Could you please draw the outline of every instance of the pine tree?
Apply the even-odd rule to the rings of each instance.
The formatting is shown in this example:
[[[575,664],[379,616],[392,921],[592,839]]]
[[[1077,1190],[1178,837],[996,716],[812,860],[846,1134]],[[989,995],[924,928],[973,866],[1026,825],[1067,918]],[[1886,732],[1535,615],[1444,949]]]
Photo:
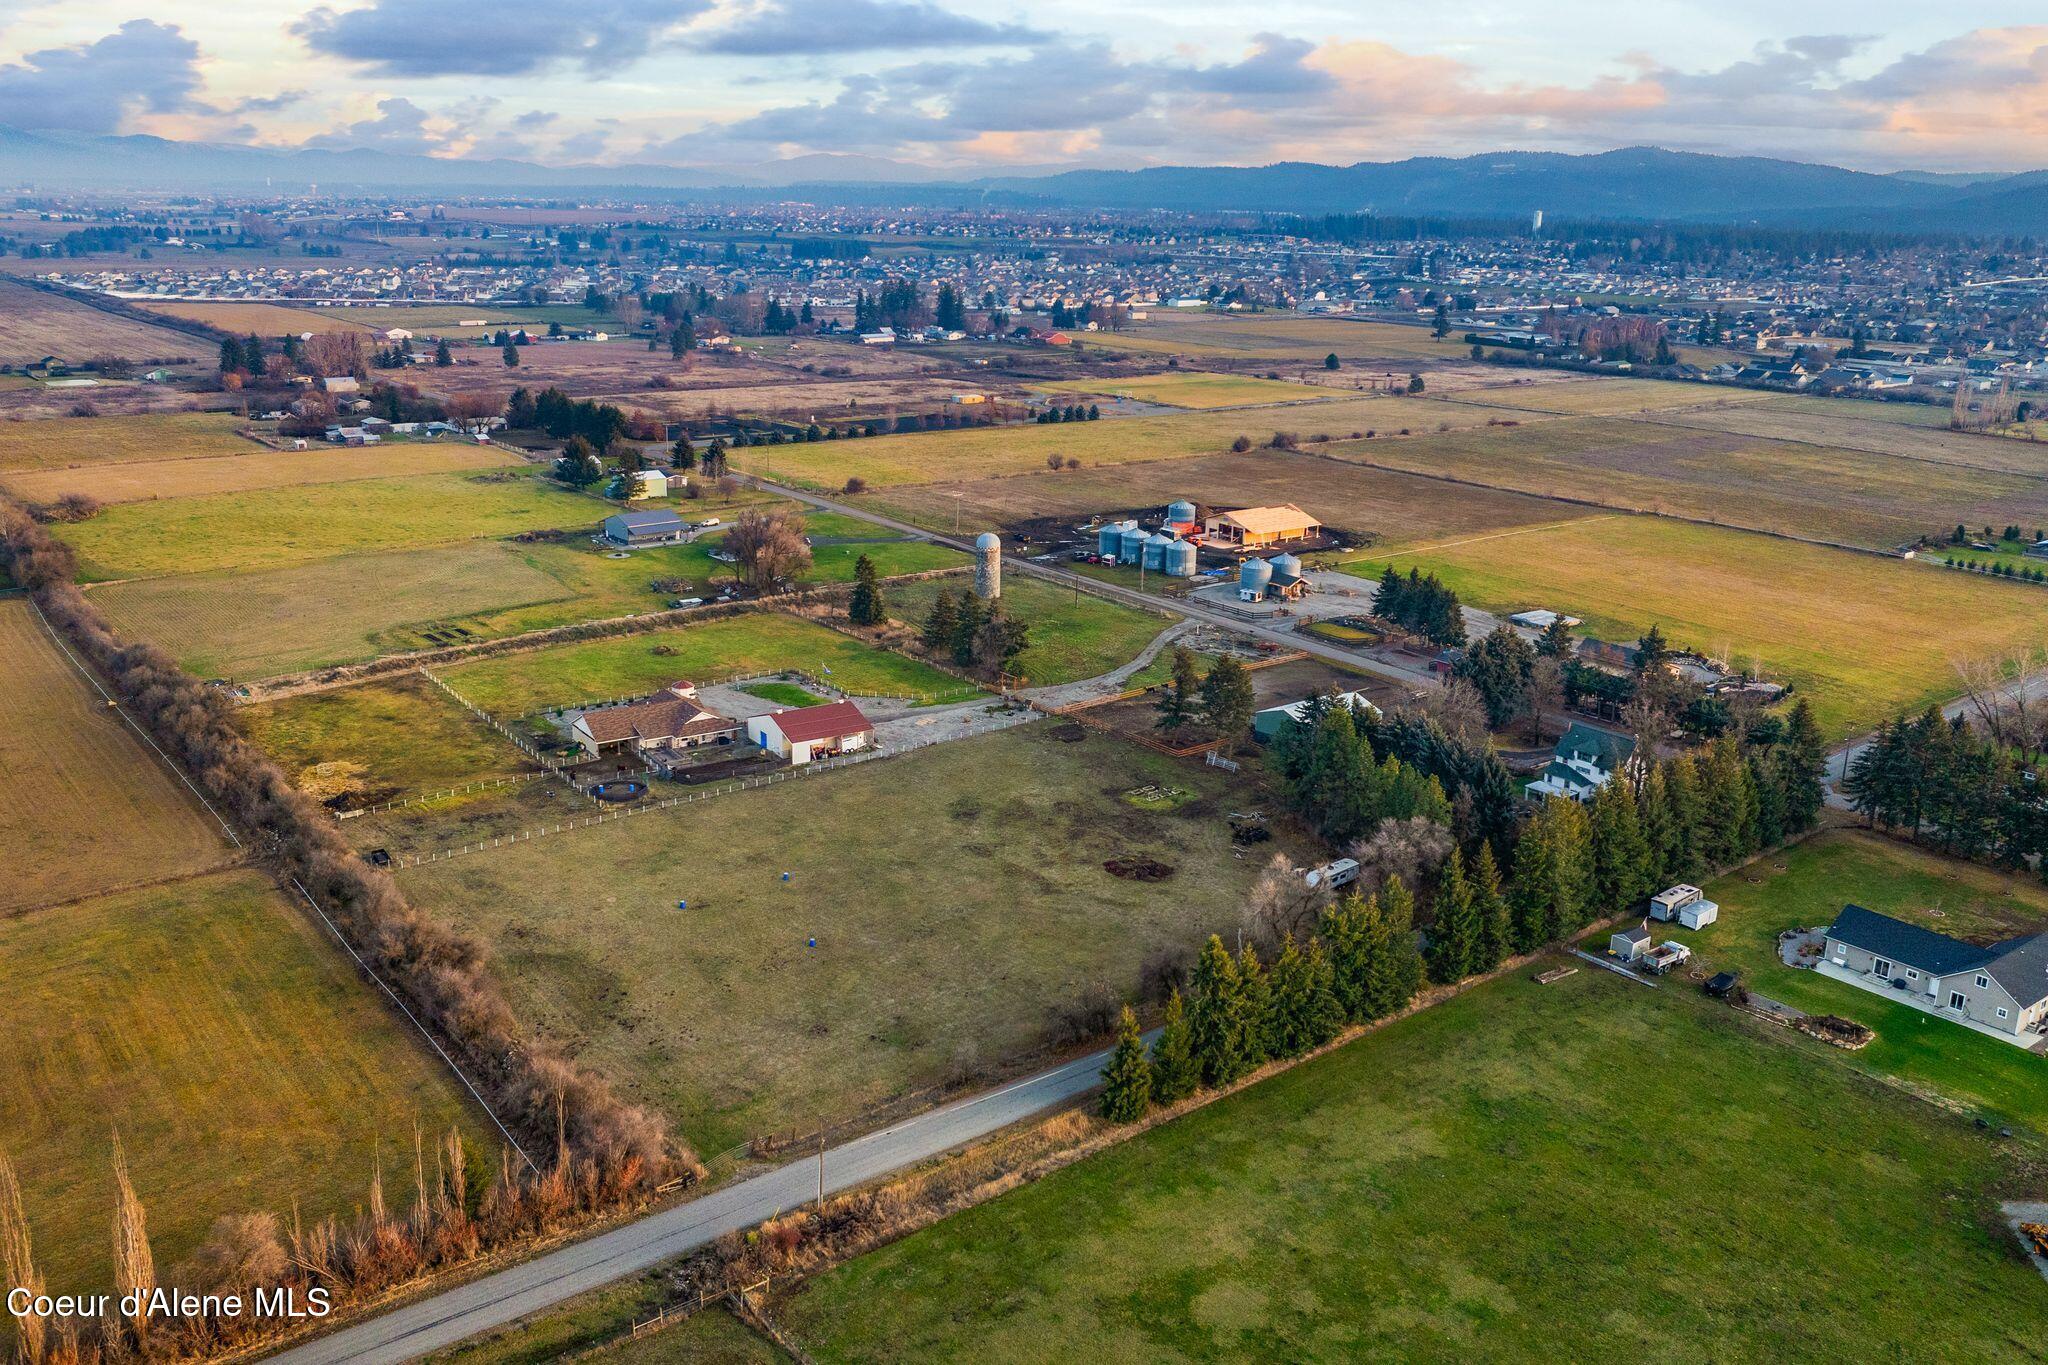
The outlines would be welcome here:
[[[445,337],[437,341],[433,364],[437,367],[451,367],[453,363],[452,352]]]
[[[1556,860],[1550,824],[1538,817],[1526,823],[1515,847],[1510,897],[1513,949],[1517,953],[1530,953],[1549,941],[1549,928],[1554,919],[1552,901],[1556,880]]]
[[[861,554],[856,561],[856,583],[849,602],[849,618],[854,625],[873,626],[883,624],[888,618],[887,606],[883,599],[875,566],[867,555]]]
[[[1583,926],[1591,916],[1589,910],[1594,869],[1591,827],[1586,808],[1581,804],[1561,798],[1552,798],[1545,813],[1553,823],[1557,881],[1553,901],[1555,921],[1551,938],[1561,938]]]
[[[1697,763],[1690,755],[1681,755],[1669,761],[1666,770],[1666,782],[1672,821],[1671,847],[1673,864],[1670,874],[1663,879],[1667,884],[1679,882],[1698,882],[1704,878],[1707,865],[1702,854],[1703,826],[1703,791]]]
[[[1483,840],[1475,857],[1470,882],[1475,916],[1481,930],[1471,969],[1476,972],[1492,971],[1513,949],[1513,931],[1510,908],[1492,846]]]
[[[1590,831],[1593,871],[1590,909],[1594,918],[1617,914],[1653,893],[1653,874],[1649,849],[1641,827],[1635,798],[1622,780],[1612,780],[1595,793],[1590,810]]]
[[[1244,1072],[1246,1065],[1242,1051],[1241,992],[1237,965],[1218,937],[1212,934],[1196,962],[1192,978],[1193,997],[1188,1018],[1191,1049],[1204,1084],[1214,1088],[1229,1084]]]
[[[1299,1023],[1306,1048],[1318,1047],[1334,1038],[1343,1027],[1343,1015],[1335,993],[1333,969],[1320,941],[1311,937],[1303,955],[1303,969],[1307,984],[1307,1000]]]
[[[1814,827],[1824,806],[1823,780],[1826,761],[1826,746],[1807,700],[1802,697],[1793,705],[1780,749],[1782,758],[1779,774],[1784,794],[1784,823],[1788,832],[1802,832]]]
[[[1379,910],[1371,927],[1372,961],[1369,995],[1374,1017],[1384,1017],[1405,1007],[1422,986],[1426,973],[1414,932],[1414,898],[1399,877],[1390,877],[1379,900]]]
[[[1111,1123],[1126,1124],[1142,1118],[1150,1106],[1152,1095],[1151,1068],[1134,1013],[1127,1004],[1120,1014],[1117,1042],[1103,1071],[1103,1088],[1099,1103],[1100,1116]]]
[[[1151,1048],[1152,1096],[1159,1104],[1172,1104],[1192,1094],[1200,1083],[1200,1066],[1193,1052],[1190,1029],[1182,996],[1177,988],[1171,994],[1165,1008],[1161,1031]]]
[[[956,618],[950,642],[951,659],[960,668],[970,668],[976,663],[979,634],[989,615],[981,599],[969,592],[959,598],[956,608]]]
[[[1239,983],[1237,1024],[1245,1071],[1260,1065],[1273,1056],[1276,1030],[1272,983],[1253,946],[1247,943],[1240,952],[1237,966]]]
[[[1202,681],[1200,691],[1204,720],[1222,739],[1226,750],[1234,749],[1251,723],[1256,695],[1252,680],[1241,662],[1234,657],[1226,655],[1215,663]]]
[[[1638,822],[1645,846],[1646,864],[1653,891],[1678,881],[1675,824],[1662,764],[1650,766],[1636,792]]]
[[[1272,1026],[1269,1031],[1272,1055],[1283,1058],[1297,1056],[1309,1047],[1307,1022],[1310,993],[1310,986],[1305,961],[1294,939],[1290,936],[1284,942],[1270,972]]]
[[[957,626],[958,617],[955,599],[950,590],[941,588],[936,595],[924,625],[921,638],[926,647],[933,649],[949,648]]]
[[[1332,989],[1339,1012],[1345,1021],[1360,1022],[1369,1017],[1370,944],[1368,939],[1366,903],[1353,894],[1326,909],[1319,922],[1320,939],[1326,943],[1332,975]]]
[[[1196,715],[1199,680],[1196,662],[1192,653],[1182,646],[1176,646],[1171,657],[1172,673],[1171,681],[1162,689],[1157,705],[1159,715],[1155,728],[1176,732],[1189,723]]]
[[[1453,847],[1445,866],[1438,887],[1434,906],[1435,918],[1430,933],[1429,978],[1440,984],[1454,983],[1474,971],[1481,956],[1482,928],[1472,888],[1466,876],[1461,851]]]

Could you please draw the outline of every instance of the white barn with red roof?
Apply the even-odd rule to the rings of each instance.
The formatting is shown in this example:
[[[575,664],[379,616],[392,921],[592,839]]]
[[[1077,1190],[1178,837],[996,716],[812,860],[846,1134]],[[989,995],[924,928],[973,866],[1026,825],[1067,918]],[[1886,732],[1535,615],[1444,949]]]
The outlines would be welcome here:
[[[796,766],[813,760],[868,749],[873,743],[873,726],[853,702],[844,700],[823,705],[784,709],[747,719],[746,732],[750,740]]]

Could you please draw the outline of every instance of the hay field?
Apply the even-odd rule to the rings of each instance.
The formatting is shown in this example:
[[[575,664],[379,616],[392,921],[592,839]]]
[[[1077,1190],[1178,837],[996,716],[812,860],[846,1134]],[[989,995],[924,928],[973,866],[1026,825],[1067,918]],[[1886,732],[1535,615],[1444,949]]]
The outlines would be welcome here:
[[[496,717],[511,718],[590,701],[643,695],[678,679],[716,681],[736,675],[799,670],[827,679],[851,694],[914,698],[971,696],[979,689],[921,663],[791,615],[762,611],[637,635],[566,644],[460,664],[439,671],[460,694]]]
[[[1160,509],[1179,497],[1212,507],[1244,507],[1293,502],[1331,527],[1390,544],[1531,524],[1555,522],[1591,514],[1592,509],[1527,494],[1461,485],[1411,474],[1281,451],[1264,450],[1078,470],[1042,478],[1001,478],[888,489],[861,499],[864,504],[936,530],[952,529],[957,495],[962,526],[1015,528],[1044,517],[1076,522],[1105,513]]]
[[[151,462],[252,453],[264,447],[236,433],[245,423],[231,414],[181,412],[90,418],[57,418],[0,422],[0,470],[21,471],[104,465],[130,461]]]
[[[1767,395],[1760,391],[1734,390],[1725,387],[1678,381],[1598,377],[1550,383],[1511,385],[1461,393],[1460,400],[1565,415],[1596,416],[1699,407],[1732,408],[1761,402]]]
[[[59,534],[76,548],[87,580],[149,577],[233,568],[247,571],[332,556],[507,536],[524,530],[595,527],[610,507],[597,499],[559,491],[526,474],[442,474],[415,475],[112,506],[87,522],[58,527]]]
[[[414,474],[472,471],[503,467],[516,461],[501,448],[452,442],[419,442],[345,448],[318,446],[302,451],[274,451],[243,444],[248,453],[157,461],[136,461],[0,474],[0,489],[29,501],[53,501],[68,493],[84,493],[106,503],[198,497]]]
[[[1861,420],[1896,425],[1946,429],[1950,418],[1950,406],[1900,401],[1887,401],[1822,397],[1814,395],[1771,392],[1765,395],[1765,406],[1789,413],[1807,413],[1830,416],[1849,416]]]
[[[205,357],[211,349],[203,339],[110,313],[67,297],[0,278],[0,365],[23,365],[53,354],[75,365],[109,354],[136,362],[171,362]]]
[[[1862,409],[1879,409],[1880,405],[1836,402],[1831,410],[1787,409],[1774,404],[1752,404],[1721,409],[1644,414],[1642,420],[1718,430],[1840,449],[1855,450],[2038,478],[2048,475],[2048,444],[2007,435],[1970,433],[1914,424],[1871,419]]]
[[[1332,352],[1346,359],[1461,359],[1469,350],[1457,332],[1442,340],[1431,336],[1428,327],[1336,317],[1320,318],[1288,313],[1267,313],[1236,315],[1156,309],[1148,321],[1132,324],[1127,332],[1082,334],[1079,339],[1088,347],[1194,357],[1232,357],[1255,360],[1291,360],[1319,362]]]
[[[1297,402],[1353,396],[1349,391],[1241,375],[1190,372],[1147,376],[1049,382],[1035,386],[1056,393],[1119,397],[1185,409],[1205,409]]]
[[[1498,613],[1542,606],[1583,617],[1585,634],[1631,642],[1654,623],[1678,646],[1699,648],[1742,667],[1759,662],[1766,675],[1791,683],[1811,702],[1821,726],[1833,737],[1861,733],[1886,717],[1955,695],[1954,659],[1986,657],[2048,638],[2048,591],[1961,574],[1932,574],[1905,562],[1658,518],[1615,516],[1474,537],[1358,560],[1357,571],[1375,573],[1383,562],[1438,571],[1466,602]]]
[[[124,634],[157,643],[198,676],[253,679],[350,662],[401,649],[427,647],[422,631],[483,613],[564,601],[576,595],[574,588],[529,563],[516,545],[480,541],[431,549],[389,551],[334,557],[254,572],[226,571],[122,582],[93,589],[92,598]]]
[[[227,862],[232,852],[220,827],[180,781],[74,669],[23,600],[0,600],[0,690],[9,700],[0,710],[0,843],[7,871],[0,878],[0,915],[148,880],[195,872]]]
[[[560,323],[564,328],[586,327],[618,333],[618,319],[575,305],[504,306],[467,304],[425,304],[382,307],[350,305],[305,310],[317,317],[331,318],[380,331],[396,327],[452,337],[476,338],[506,328]],[[484,325],[464,327],[456,324],[482,318]]]
[[[1235,924],[1243,895],[1267,859],[1235,857],[1226,812],[1245,808],[1245,788],[1200,765],[1177,762],[1099,734],[1066,744],[1038,724],[405,871],[399,880],[413,902],[489,940],[517,1009],[613,1079],[627,1095],[664,1111],[703,1152],[718,1152],[749,1136],[848,1116],[896,1092],[941,1080],[951,1068],[991,1064],[1037,1042],[1051,1012],[1097,982],[1127,990],[1147,953]],[[1116,858],[1151,858],[1176,869],[1161,888],[1114,878],[1102,864]],[[1195,798],[1171,811],[1141,810],[1121,793],[1152,783],[1172,784]]]
[[[313,310],[271,302],[195,301],[144,302],[138,305],[152,312],[196,322],[240,335],[252,334],[269,337],[305,334],[351,333],[366,334],[368,329],[361,323],[333,315],[338,310]]]
[[[289,1221],[294,1201],[307,1222],[363,1204],[379,1153],[389,1194],[406,1186],[415,1121],[430,1136],[457,1124],[495,1165],[502,1140],[485,1137],[486,1118],[465,1105],[456,1083],[305,914],[255,872],[218,874],[0,920],[0,1037],[0,1140],[19,1170],[39,1264],[53,1286],[98,1289],[109,1284],[110,1135],[118,1131],[147,1217],[157,1266],[166,1269],[193,1250],[216,1216],[266,1209]]]

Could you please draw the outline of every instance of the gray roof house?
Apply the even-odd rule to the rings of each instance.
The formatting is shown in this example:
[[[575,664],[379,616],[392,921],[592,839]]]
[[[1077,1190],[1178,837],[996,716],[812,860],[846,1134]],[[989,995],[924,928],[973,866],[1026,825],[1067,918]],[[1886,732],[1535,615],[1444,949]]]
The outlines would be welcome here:
[[[1982,947],[1854,905],[1846,905],[1826,934],[1825,952],[1816,970],[1970,1028],[2040,1052],[2048,1044],[2048,933],[2038,933]]]
[[[603,524],[603,536],[606,541],[618,546],[638,546],[681,542],[687,538],[687,525],[677,513],[665,510],[650,510],[618,513],[607,517]]]
[[[1527,787],[1528,794],[1538,797],[1557,795],[1580,801],[1589,800],[1633,754],[1634,738],[1574,721],[1554,745],[1553,756],[1541,775]]]

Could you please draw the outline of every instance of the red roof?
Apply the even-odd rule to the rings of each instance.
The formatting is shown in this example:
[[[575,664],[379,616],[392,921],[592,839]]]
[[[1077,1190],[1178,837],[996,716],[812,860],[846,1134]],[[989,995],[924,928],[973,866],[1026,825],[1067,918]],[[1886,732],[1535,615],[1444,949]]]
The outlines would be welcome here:
[[[872,725],[852,701],[842,701],[806,708],[795,708],[774,712],[769,716],[788,741],[794,743],[844,737],[871,731]]]

